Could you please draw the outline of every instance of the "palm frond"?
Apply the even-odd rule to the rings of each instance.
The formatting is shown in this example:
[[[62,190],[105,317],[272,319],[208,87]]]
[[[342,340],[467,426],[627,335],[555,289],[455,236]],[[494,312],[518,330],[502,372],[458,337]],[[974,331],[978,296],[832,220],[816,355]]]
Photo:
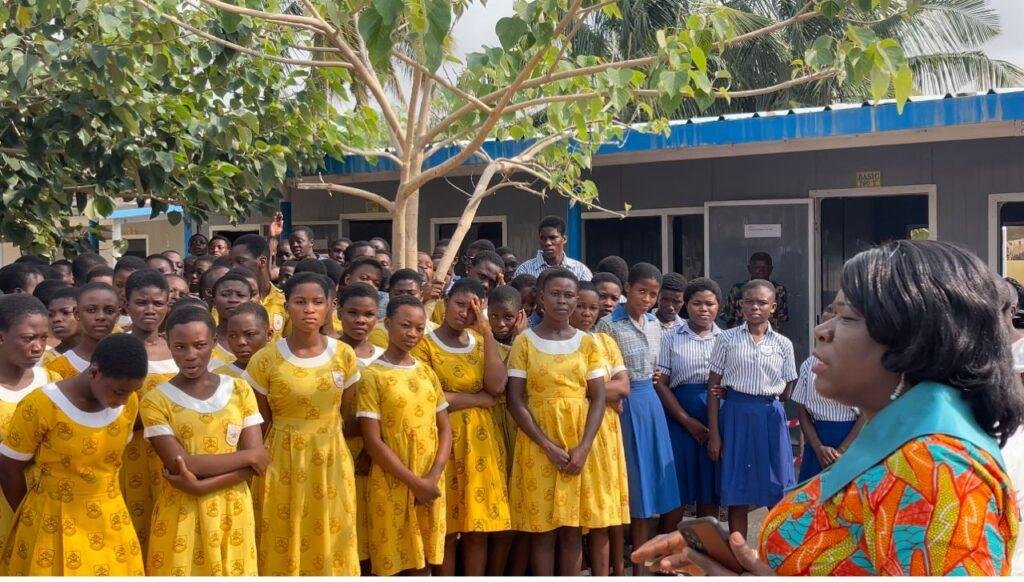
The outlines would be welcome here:
[[[922,94],[940,94],[951,92],[986,90],[992,88],[1021,87],[1024,83],[1024,69],[1006,61],[991,59],[981,51],[961,53],[937,53],[911,57],[909,63],[914,74],[915,85]]]

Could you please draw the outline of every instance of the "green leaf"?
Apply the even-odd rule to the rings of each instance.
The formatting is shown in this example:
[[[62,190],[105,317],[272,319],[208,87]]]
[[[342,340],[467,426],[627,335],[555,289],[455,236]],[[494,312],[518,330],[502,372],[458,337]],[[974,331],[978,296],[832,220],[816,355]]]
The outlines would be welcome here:
[[[361,12],[358,24],[359,31],[368,47],[371,59],[378,68],[386,68],[389,63],[389,59],[393,44],[391,36],[393,29],[394,21],[386,21],[374,6],[368,6]]]
[[[28,85],[28,81],[33,71],[41,62],[39,58],[34,54],[29,53],[23,56],[19,65],[15,65],[15,77],[21,89],[26,89]]]
[[[15,20],[20,28],[26,28],[30,26],[32,22],[32,11],[28,6],[19,5],[16,11]]]
[[[898,112],[902,113],[903,108],[912,91],[913,74],[908,64],[904,64],[898,71],[893,81],[894,93]]]
[[[842,0],[819,0],[817,7],[818,11],[820,11],[824,17],[831,19],[838,17],[842,11],[843,4]]]
[[[239,26],[243,20],[244,16],[224,11],[219,11],[219,17],[221,26],[225,32],[232,34],[237,33]]]
[[[870,89],[872,97],[875,101],[885,98],[888,93],[890,82],[890,75],[881,69],[875,68],[871,70],[870,79],[871,82]]]
[[[428,24],[427,32],[424,38],[424,48],[427,58],[426,67],[432,71],[436,71],[444,59],[444,45],[451,26],[452,16],[450,0],[426,0],[426,13]]]
[[[181,223],[183,217],[181,212],[177,211],[172,211],[167,213],[167,220],[172,226],[176,226]]]
[[[394,23],[398,21],[403,11],[403,0],[373,0],[372,5],[385,21]]]
[[[100,44],[92,44],[89,48],[90,57],[95,66],[101,69],[105,67],[108,54],[108,51],[106,47]]]
[[[690,47],[690,53],[692,61],[699,71],[703,73],[707,73],[707,57],[703,49],[697,46]]]
[[[174,156],[171,152],[163,151],[157,151],[155,154],[155,158],[157,162],[165,171],[169,173],[173,171],[175,166]]]
[[[834,48],[834,39],[826,35],[818,37],[811,46],[805,53],[804,58],[807,64],[817,70],[831,66],[834,62],[835,57]]]
[[[495,27],[495,31],[502,47],[506,50],[511,50],[529,30],[527,23],[518,17],[505,17],[498,20]]]
[[[100,11],[98,18],[98,22],[101,29],[104,33],[109,34],[115,33],[120,23],[120,19],[105,9]]]

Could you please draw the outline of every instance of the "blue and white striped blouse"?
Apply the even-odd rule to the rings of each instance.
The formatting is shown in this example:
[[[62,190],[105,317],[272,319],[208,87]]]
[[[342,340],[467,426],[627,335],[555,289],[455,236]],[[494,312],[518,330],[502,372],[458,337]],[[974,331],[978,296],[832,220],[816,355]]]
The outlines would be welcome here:
[[[709,335],[702,337],[692,330],[685,320],[679,326],[664,333],[661,340],[661,348],[657,363],[659,369],[670,377],[670,386],[674,387],[683,384],[701,384],[706,383],[709,375],[710,361],[716,338],[724,332],[715,323]]]
[[[770,327],[759,343],[755,343],[748,329],[748,323],[738,327],[727,330],[718,336],[712,352],[710,370],[722,376],[721,384],[734,391],[756,396],[778,396],[783,393],[788,382],[798,379],[793,348],[791,341]]]
[[[811,368],[818,361],[814,356],[810,356],[801,366],[798,380],[793,392],[792,400],[804,406],[815,421],[823,421],[834,422],[855,420],[858,415],[856,409],[846,406],[819,394],[814,387],[816,376]]]

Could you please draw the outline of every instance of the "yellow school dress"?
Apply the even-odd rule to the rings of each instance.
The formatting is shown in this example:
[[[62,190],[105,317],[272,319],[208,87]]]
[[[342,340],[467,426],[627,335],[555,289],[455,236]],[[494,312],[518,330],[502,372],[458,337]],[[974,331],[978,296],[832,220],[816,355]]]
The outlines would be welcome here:
[[[389,343],[389,339],[388,332],[383,322],[379,322],[369,333],[367,339],[370,343],[381,348],[386,349]],[[439,326],[430,320],[425,323],[425,333],[429,333],[435,330]]]
[[[227,364],[233,363],[237,359],[235,355],[227,349],[220,345],[220,343],[215,341],[214,346],[208,366],[208,370],[213,371]]]
[[[366,368],[357,396],[357,416],[379,420],[382,440],[408,469],[419,476],[425,476],[433,466],[437,454],[438,440],[436,414],[448,407],[437,377],[429,367],[418,361],[408,366],[398,366],[379,359]],[[446,530],[446,487],[440,487],[441,496],[429,505],[418,504],[412,491],[399,479],[373,463],[369,477],[370,550],[372,570],[375,575],[391,575],[407,570],[425,568],[428,564],[437,565],[443,562]],[[450,464],[444,472],[452,471],[454,467]]]
[[[140,420],[132,439],[125,449],[120,476],[120,482],[124,497],[144,555],[146,551],[156,488],[162,479],[161,474],[162,466],[158,457],[153,449],[143,437]],[[138,393],[140,399],[157,386],[171,379],[179,372],[173,359],[166,360],[151,360],[148,364],[148,375]]]
[[[19,390],[10,390],[0,387],[0,443],[6,441],[8,432],[18,403],[35,390],[50,383],[60,380],[55,374],[37,366],[32,371],[34,376],[28,385]],[[4,546],[13,521],[14,511],[9,505],[5,496],[0,495],[0,549]],[[30,489],[38,478],[38,472],[32,464],[26,472],[27,482]]]
[[[452,452],[446,477],[447,534],[466,532],[496,532],[509,530],[511,523],[508,504],[505,445],[491,409],[476,407],[449,412],[452,434]],[[477,393],[483,390],[484,364],[483,338],[468,329],[468,344],[464,349],[445,346],[433,331],[415,346],[410,354],[431,367],[438,377],[444,392]]]
[[[493,415],[503,441],[505,449],[506,468],[506,478],[510,478],[514,451],[515,438],[517,426],[508,407],[506,393],[502,393],[497,399],[496,403],[492,410]],[[497,342],[499,355],[503,361],[507,362],[511,351],[511,346]]]
[[[35,575],[46,576],[142,576],[144,571],[141,549],[121,493],[118,478],[124,448],[131,437],[138,410],[138,398],[134,394],[120,407],[92,413],[81,411],[52,383],[30,393],[19,404],[4,441],[0,446],[0,454],[14,459],[26,461],[34,458],[41,477],[28,491],[17,511],[0,562],[0,575],[13,576]]]
[[[625,460],[624,447],[619,413],[609,404],[605,409],[604,417],[594,443],[588,463],[596,462],[601,475],[602,482],[608,484],[602,491],[604,497],[601,503],[608,508],[610,518],[619,522],[611,525],[622,525],[630,523],[627,464]],[[619,347],[613,337],[604,333],[594,333],[595,338],[605,364],[604,378],[607,383],[613,375],[626,370]]]
[[[235,378],[242,378],[245,370],[237,365],[236,361],[231,363],[223,364],[210,371],[219,375],[223,375]]]
[[[259,571],[261,575],[358,575],[360,571],[357,548],[355,490],[353,461],[343,439],[340,406],[343,391],[359,380],[358,364],[353,349],[339,341],[325,337],[326,349],[318,357],[300,358],[291,353],[284,339],[263,348],[253,356],[243,376],[255,390],[266,397],[272,412],[271,427],[266,439],[270,462],[265,476],[254,479],[253,488],[257,520]]]
[[[289,317],[286,305],[287,303],[284,293],[278,288],[272,285],[269,293],[262,301],[262,305],[266,309],[269,319],[271,331],[271,336],[270,341],[273,342],[287,336],[291,329]]]
[[[40,367],[44,367],[51,362],[56,359],[61,355],[53,346],[48,346],[44,352],[37,366]]]
[[[90,362],[76,353],[74,348],[60,355],[44,366],[45,369],[56,374],[60,380],[64,380],[72,378],[85,371],[89,367]]]
[[[606,365],[596,341],[590,334],[577,330],[573,338],[565,340],[549,340],[541,338],[532,330],[527,330],[515,339],[508,363],[509,377],[526,378],[525,394],[527,407],[543,433],[556,445],[570,451],[582,440],[590,402],[587,397],[587,380],[602,377],[606,372]],[[607,493],[595,457],[608,453],[599,449],[596,439],[581,473],[574,476],[559,471],[540,447],[519,428],[516,439],[510,497],[514,531],[545,532],[561,527],[585,527],[593,529],[616,525],[617,505],[614,510],[608,503],[609,498],[618,503],[618,492],[613,496]]]
[[[360,561],[370,560],[369,545],[369,516],[367,508],[368,500],[367,475],[355,475],[356,506],[358,553]],[[346,443],[354,462],[363,450],[363,440],[361,436],[345,438]],[[364,358],[357,357],[358,365],[361,372],[384,353],[384,349],[373,345],[374,352],[369,356]],[[357,398],[361,381],[355,383],[352,387]],[[355,397],[351,405],[355,408]]]
[[[153,576],[253,576],[257,574],[257,554],[253,502],[248,483],[241,483],[198,497],[179,491],[163,478],[157,489],[149,548],[146,557],[147,574]],[[210,398],[200,401],[169,383],[163,383],[144,397],[140,406],[147,440],[159,436],[174,436],[190,455],[218,455],[237,452],[242,429],[263,423],[253,391],[246,381],[221,375],[218,387]]]

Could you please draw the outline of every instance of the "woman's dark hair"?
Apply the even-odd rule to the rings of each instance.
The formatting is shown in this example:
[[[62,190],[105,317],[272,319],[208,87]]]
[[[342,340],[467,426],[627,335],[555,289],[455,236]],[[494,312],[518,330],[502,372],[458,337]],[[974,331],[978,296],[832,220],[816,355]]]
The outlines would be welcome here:
[[[148,356],[143,341],[131,334],[112,334],[101,340],[97,345],[91,357],[91,363],[103,376],[120,379],[130,379],[143,380],[148,374]]]
[[[370,243],[364,240],[352,242],[343,252],[343,256],[345,257],[346,265],[352,262],[352,261],[356,256],[356,251],[359,251],[364,248],[373,246]],[[374,249],[374,253],[376,253],[376,249]],[[359,256],[365,256],[364,254]]]
[[[608,272],[596,272],[593,276],[591,281],[595,286],[606,283],[611,283],[616,285],[621,291],[623,286],[619,277],[612,273]]]
[[[1017,295],[1017,302],[1018,308],[1017,312],[1013,317],[1013,326],[1018,329],[1024,327],[1024,286],[1020,282],[1013,278],[1008,277],[1004,279],[1014,290]]]
[[[720,286],[712,279],[704,277],[699,277],[688,282],[684,291],[684,303],[687,303],[698,293],[707,291],[713,293],[717,301],[721,303],[722,292]]]
[[[548,269],[542,272],[541,277],[538,281],[539,289],[541,292],[549,285],[551,281],[558,279],[567,279],[572,281],[578,288],[579,284],[579,279],[570,270],[559,267],[557,268]]]
[[[331,297],[333,289],[330,279],[324,275],[310,272],[297,273],[288,279],[283,289],[287,301],[290,300],[292,294],[299,285],[310,284],[314,284],[318,285],[322,288],[325,297]]]
[[[398,270],[391,274],[389,281],[390,285],[394,285],[399,282],[407,280],[413,281],[418,285],[422,285],[424,281],[423,275],[416,270],[412,269],[404,268]]]
[[[117,297],[117,292],[113,286],[100,282],[91,282],[81,287],[80,286],[78,296],[80,300],[83,297],[88,293],[99,291],[108,292]]]
[[[47,309],[55,301],[61,299],[71,299],[77,304],[80,288],[69,286],[67,287],[61,288],[52,293],[46,302]]]
[[[101,256],[95,253],[84,253],[76,257],[72,262],[72,272],[76,285],[81,285],[85,283],[91,271],[96,268],[101,266],[108,267],[107,261]]]
[[[326,276],[327,275],[327,271],[321,260],[312,257],[308,257],[298,261],[295,266],[295,272],[296,274],[304,272],[314,273]]]
[[[209,310],[208,304],[202,299],[190,295],[186,295],[179,298],[172,308],[170,313],[173,313],[178,310],[190,307],[197,307]]]
[[[270,325],[269,316],[265,308],[258,303],[249,301],[239,304],[227,317],[228,321],[238,316],[249,314],[254,316],[259,322],[269,328]]]
[[[380,236],[376,236],[371,238],[368,242],[372,243],[373,241],[377,241],[383,244],[384,250],[390,253],[391,249],[391,245],[389,244],[387,240]]]
[[[87,284],[99,277],[109,277],[113,278],[115,273],[113,269],[105,265],[101,265],[94,268],[88,272],[84,283]]]
[[[370,285],[363,283],[353,283],[341,289],[338,299],[338,304],[339,308],[343,307],[348,300],[355,298],[364,298],[371,299],[375,304],[379,305],[379,298],[378,291]]]
[[[169,336],[174,327],[191,323],[199,322],[205,324],[210,330],[211,334],[216,334],[216,325],[211,314],[205,307],[195,306],[189,306],[187,307],[173,310],[167,318],[165,328],[165,332]]]
[[[476,266],[482,263],[488,262],[496,266],[503,271],[505,267],[504,261],[496,252],[489,250],[480,250],[473,259],[471,265]]]
[[[630,269],[627,282],[631,285],[636,283],[642,280],[653,279],[660,285],[662,282],[662,274],[660,270],[651,263],[641,262],[636,264]]]
[[[336,287],[341,282],[344,272],[344,267],[338,262],[332,259],[328,258],[320,261],[325,270],[325,274],[332,280]]]
[[[141,289],[148,288],[155,288],[165,293],[169,293],[169,286],[166,277],[161,273],[155,269],[147,268],[133,272],[126,281],[125,286],[125,296],[126,300],[130,300],[133,293]]]
[[[12,294],[19,290],[27,290],[28,286],[28,281],[31,275],[38,275],[43,278],[43,274],[39,266],[26,262],[20,263],[13,263],[0,268],[0,290],[5,294]]]
[[[520,291],[508,285],[504,286],[498,286],[492,289],[488,295],[488,305],[492,306],[501,305],[508,305],[512,311],[517,311],[522,308],[522,301]]]
[[[486,295],[483,287],[479,281],[467,277],[463,277],[455,282],[451,287],[446,295],[447,299],[459,294],[471,294],[481,299],[485,299]]]
[[[662,281],[661,290],[665,290],[679,292],[685,292],[686,284],[686,280],[684,276],[678,273],[672,272],[664,274]]]
[[[48,305],[54,294],[61,289],[70,287],[70,285],[64,281],[56,279],[50,280],[49,279],[41,282],[37,285],[33,292],[33,296],[41,301],[44,305]]]
[[[117,260],[114,267],[114,273],[129,271],[132,272],[148,268],[150,268],[144,259],[131,255],[126,255]]]
[[[383,279],[385,272],[382,264],[374,257],[362,255],[346,263],[346,269],[342,280],[353,273],[359,268],[368,265],[377,270]]]
[[[386,308],[386,317],[392,318],[401,306],[411,306],[423,310],[424,306],[420,300],[410,295],[403,295],[390,299]]]
[[[596,267],[595,272],[600,272],[609,273],[617,277],[620,283],[620,287],[627,281],[629,273],[629,268],[628,264],[622,257],[615,255],[610,255],[600,260]]]
[[[587,291],[597,293],[597,289],[595,284],[591,281],[578,281],[578,292]]]
[[[775,285],[769,281],[764,279],[752,279],[743,285],[741,291],[741,297],[744,297],[748,291],[750,291],[761,288],[768,289],[771,293],[774,300],[776,297],[777,293]]]
[[[900,240],[859,253],[844,265],[841,288],[851,306],[864,316],[868,332],[875,341],[887,348],[881,360],[883,367],[890,372],[903,374],[908,385],[931,381],[947,384],[959,390],[968,402],[980,427],[1003,445],[1021,424],[1024,417],[1024,395],[1020,375],[1014,373],[1008,333],[999,310],[998,292],[993,277],[983,263],[973,254],[946,242]]]
[[[224,285],[230,282],[238,282],[242,284],[250,290],[250,298],[254,296],[257,292],[257,290],[253,288],[252,284],[246,274],[235,269],[233,269],[225,274],[216,281],[213,286],[213,293],[215,297],[218,290]],[[251,271],[247,269],[246,270],[251,276]]]
[[[33,315],[40,315],[48,319],[48,312],[46,306],[37,298],[31,295],[21,293],[0,296],[0,331],[8,331],[11,327],[27,317]]]
[[[520,291],[525,288],[536,287],[537,283],[537,279],[535,276],[524,273],[519,275],[514,276],[512,280],[507,284],[518,291]]]

